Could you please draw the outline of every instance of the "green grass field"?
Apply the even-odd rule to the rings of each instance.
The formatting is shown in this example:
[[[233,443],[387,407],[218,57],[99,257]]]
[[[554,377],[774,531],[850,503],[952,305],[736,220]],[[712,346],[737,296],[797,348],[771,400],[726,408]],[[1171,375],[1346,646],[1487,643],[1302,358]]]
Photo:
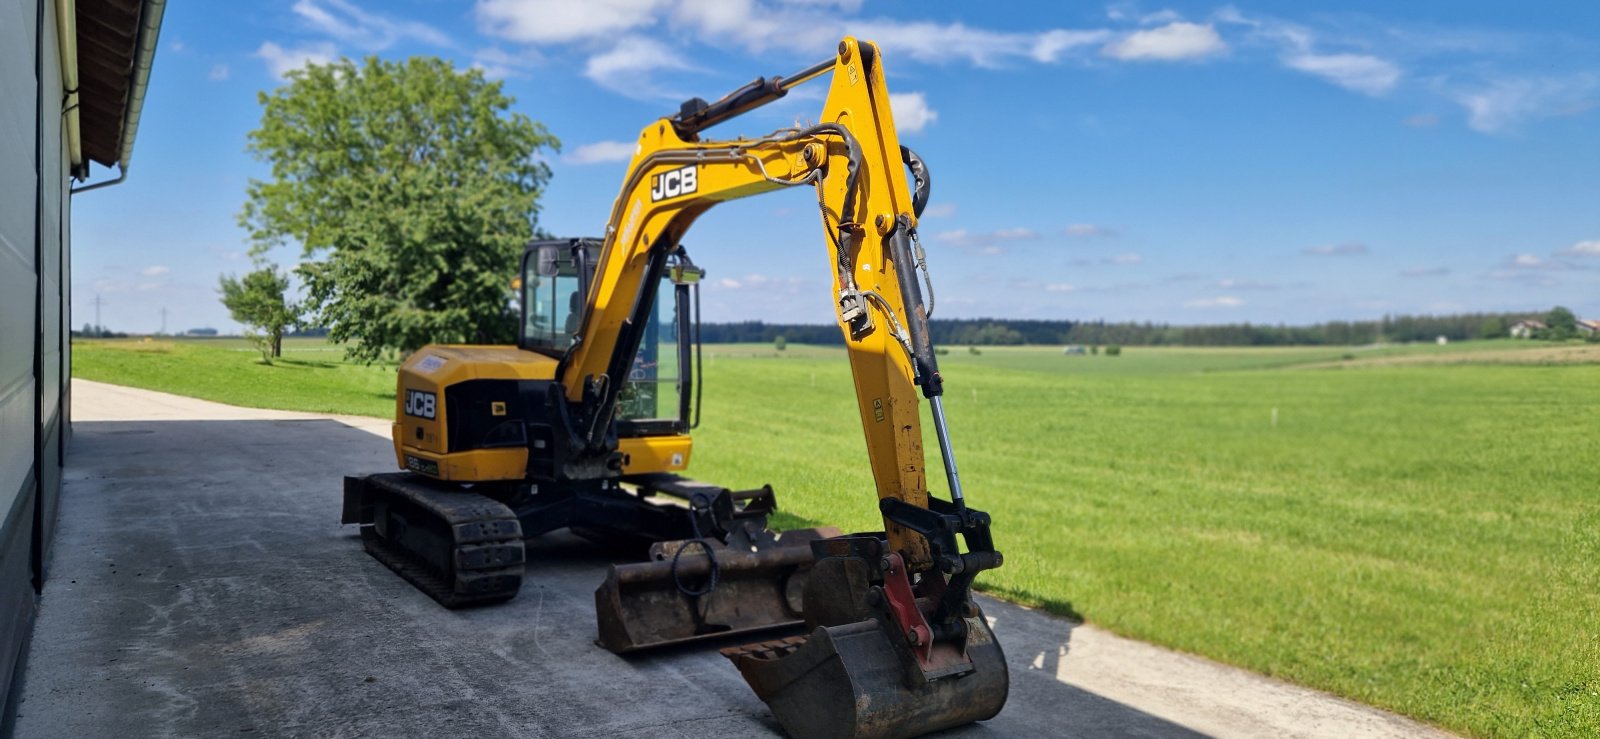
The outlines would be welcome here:
[[[990,511],[1007,566],[979,578],[989,592],[1088,620],[1113,631],[1316,687],[1477,736],[1600,736],[1600,447],[1600,367],[1589,354],[1538,355],[1515,365],[1521,343],[1470,342],[1453,345],[1370,349],[1126,349],[1122,357],[1068,357],[1053,349],[956,349],[942,359],[952,431],[970,504]],[[775,485],[789,525],[826,523],[857,531],[878,526],[847,365],[840,349],[792,346],[783,352],[756,346],[706,346],[704,425],[696,431],[695,476],[729,486]],[[250,405],[387,416],[392,410],[392,369],[346,366],[321,342],[291,344],[287,361],[263,367],[243,345],[209,342],[80,342],[74,346],[77,376]]]

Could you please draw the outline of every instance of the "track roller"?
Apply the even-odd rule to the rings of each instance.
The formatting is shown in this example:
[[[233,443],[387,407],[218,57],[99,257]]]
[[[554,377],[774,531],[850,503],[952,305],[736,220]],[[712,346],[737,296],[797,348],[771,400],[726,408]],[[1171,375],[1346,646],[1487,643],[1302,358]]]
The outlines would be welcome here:
[[[508,507],[488,497],[405,472],[345,478],[345,523],[361,523],[361,535],[366,551],[448,609],[499,603],[515,597],[522,581],[525,558],[520,522]]]

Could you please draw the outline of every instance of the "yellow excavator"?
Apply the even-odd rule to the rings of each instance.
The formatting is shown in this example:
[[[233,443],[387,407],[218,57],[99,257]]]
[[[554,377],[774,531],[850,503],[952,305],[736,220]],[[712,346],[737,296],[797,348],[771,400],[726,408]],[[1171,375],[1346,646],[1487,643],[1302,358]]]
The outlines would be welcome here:
[[[833,57],[789,77],[761,78],[712,103],[696,98],[643,129],[602,238],[536,241],[525,252],[519,290],[523,330],[518,346],[429,345],[411,355],[399,369],[393,442],[401,472],[346,478],[343,522],[358,523],[367,551],[449,608],[514,598],[525,571],[523,539],[564,527],[604,543],[650,547],[648,561],[613,566],[596,593],[599,644],[615,653],[789,626],[797,635],[722,649],[789,734],[796,737],[908,737],[993,717],[1005,703],[1009,681],[1003,653],[970,590],[976,574],[1002,565],[986,514],[966,505],[941,402],[943,384],[928,329],[932,293],[916,228],[931,186],[924,161],[898,141],[878,48],[846,37]],[[684,478],[698,413],[698,283],[704,272],[690,260],[682,241],[695,219],[720,202],[802,185],[816,189],[833,279],[833,300],[849,358],[884,532],[843,536],[830,528],[774,534],[764,520],[777,504],[771,488],[737,491]],[[832,72],[820,123],[748,139],[710,140],[700,134]],[[950,499],[930,495],[925,474],[922,398],[938,442]]]

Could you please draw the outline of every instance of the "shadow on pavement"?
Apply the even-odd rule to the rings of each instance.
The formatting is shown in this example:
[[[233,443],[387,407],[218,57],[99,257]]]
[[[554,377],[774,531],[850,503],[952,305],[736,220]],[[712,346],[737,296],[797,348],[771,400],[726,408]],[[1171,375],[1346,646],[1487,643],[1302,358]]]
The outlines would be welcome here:
[[[593,590],[601,583],[607,559],[565,533],[534,543],[528,579],[515,601],[469,611],[445,611],[363,552],[351,528],[339,525],[342,475],[391,470],[392,450],[386,440],[336,421],[83,421],[75,424],[56,545],[28,660],[15,729],[18,736],[282,735],[596,737],[739,737],[769,735],[777,729],[770,715],[714,647],[684,648],[624,659],[594,646]],[[997,601],[985,601],[1012,668],[1011,702],[996,720],[941,735],[1198,737],[1194,731],[1057,680],[1076,624]]]

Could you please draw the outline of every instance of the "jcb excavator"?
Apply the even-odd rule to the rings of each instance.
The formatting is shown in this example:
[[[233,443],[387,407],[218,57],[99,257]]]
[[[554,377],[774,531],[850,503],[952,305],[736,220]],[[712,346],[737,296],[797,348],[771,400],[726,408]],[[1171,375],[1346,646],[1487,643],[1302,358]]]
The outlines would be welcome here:
[[[929,195],[929,173],[921,159],[898,143],[877,46],[846,37],[833,57],[790,77],[760,78],[712,104],[698,98],[644,128],[602,238],[534,242],[525,254],[521,279],[522,336],[518,347],[428,346],[412,354],[399,370],[394,445],[401,472],[346,479],[344,522],[359,523],[368,551],[449,607],[513,598],[524,570],[522,539],[564,527],[605,542],[653,542],[654,561],[614,566],[596,594],[601,646],[619,652],[804,622],[805,634],[723,650],[789,734],[796,737],[907,737],[995,716],[1005,703],[1009,681],[1002,651],[969,590],[977,573],[1000,566],[987,514],[966,506],[941,401],[943,382],[927,330],[932,294],[915,226]],[[690,456],[689,430],[698,415],[696,285],[702,274],[681,244],[694,220],[720,202],[799,185],[816,188],[832,272],[835,307],[850,361],[884,532],[841,536],[835,530],[769,533],[764,518],[776,505],[770,488],[738,492],[680,477]],[[703,140],[701,133],[832,72],[820,123],[751,139]],[[930,496],[926,481],[920,392],[936,433],[951,499]]]

